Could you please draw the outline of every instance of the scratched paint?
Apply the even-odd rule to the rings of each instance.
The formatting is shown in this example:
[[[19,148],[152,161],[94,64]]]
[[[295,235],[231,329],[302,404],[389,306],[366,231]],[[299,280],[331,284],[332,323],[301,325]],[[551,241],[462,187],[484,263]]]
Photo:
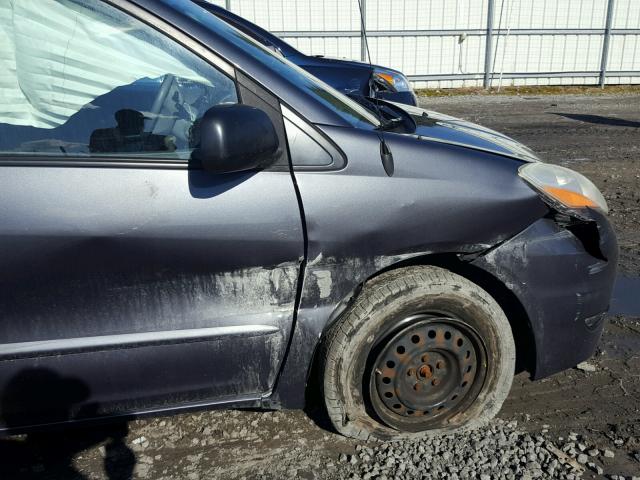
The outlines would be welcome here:
[[[330,297],[331,293],[332,281],[331,271],[327,270],[317,270],[312,273],[316,277],[316,281],[319,289],[319,295],[321,299],[325,299]]]

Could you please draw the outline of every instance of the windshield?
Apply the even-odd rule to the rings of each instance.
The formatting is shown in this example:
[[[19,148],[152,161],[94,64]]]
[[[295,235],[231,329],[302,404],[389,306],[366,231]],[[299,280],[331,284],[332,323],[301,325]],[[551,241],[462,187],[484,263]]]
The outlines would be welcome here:
[[[247,35],[221,20],[211,13],[200,7],[185,9],[184,1],[176,0],[166,0],[170,5],[179,10],[185,11],[193,19],[204,26],[221,34],[228,40],[252,55],[256,59],[292,82],[325,105],[329,107],[354,127],[371,129],[379,127],[379,122],[373,114],[362,106],[283,57],[265,47]]]

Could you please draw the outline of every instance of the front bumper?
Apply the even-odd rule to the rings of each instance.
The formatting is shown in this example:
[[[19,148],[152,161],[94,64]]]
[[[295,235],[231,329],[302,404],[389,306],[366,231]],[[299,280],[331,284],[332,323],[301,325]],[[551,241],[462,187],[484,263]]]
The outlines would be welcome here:
[[[608,309],[617,269],[618,247],[616,237],[607,219],[596,212],[591,212],[593,238],[586,238],[584,233],[576,234],[549,218],[540,219],[518,235],[473,262],[477,266],[495,276],[514,293],[526,311],[535,342],[535,363],[532,374],[534,379],[542,378],[574,366],[592,356],[602,333],[604,315]],[[517,322],[526,319],[510,319]]]

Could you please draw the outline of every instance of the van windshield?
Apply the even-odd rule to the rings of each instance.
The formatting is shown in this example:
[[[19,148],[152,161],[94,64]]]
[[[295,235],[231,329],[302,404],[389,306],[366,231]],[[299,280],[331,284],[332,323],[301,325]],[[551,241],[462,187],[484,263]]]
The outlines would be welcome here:
[[[315,98],[329,107],[354,127],[371,129],[379,127],[380,123],[374,114],[356,102],[333,88],[280,55],[267,48],[244,33],[221,20],[203,8],[198,8],[192,3],[197,8],[189,8],[186,13],[193,19],[204,26],[224,35],[226,39],[249,53],[255,58],[294,83]],[[165,0],[165,2],[180,10],[184,11],[184,3],[179,0]]]

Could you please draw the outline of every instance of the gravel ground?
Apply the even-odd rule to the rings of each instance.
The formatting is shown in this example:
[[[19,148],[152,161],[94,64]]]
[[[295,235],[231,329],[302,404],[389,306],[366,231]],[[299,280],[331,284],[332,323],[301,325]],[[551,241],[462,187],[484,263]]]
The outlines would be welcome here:
[[[596,356],[589,363],[539,382],[530,382],[524,373],[516,377],[512,391],[499,416],[488,428],[463,437],[445,437],[417,442],[371,443],[365,444],[338,436],[330,429],[321,411],[260,412],[243,410],[203,412],[86,428],[18,436],[0,440],[0,479],[26,478],[155,479],[270,479],[293,478],[316,479],[399,479],[428,478],[475,479],[583,478],[640,479],[640,311],[631,307],[628,315],[611,315]],[[569,166],[588,175],[607,197],[621,246],[620,270],[632,279],[640,275],[640,96],[591,96],[533,97],[483,96],[422,99],[423,106],[490,126],[530,145],[548,161]],[[625,292],[633,302],[639,290]]]

